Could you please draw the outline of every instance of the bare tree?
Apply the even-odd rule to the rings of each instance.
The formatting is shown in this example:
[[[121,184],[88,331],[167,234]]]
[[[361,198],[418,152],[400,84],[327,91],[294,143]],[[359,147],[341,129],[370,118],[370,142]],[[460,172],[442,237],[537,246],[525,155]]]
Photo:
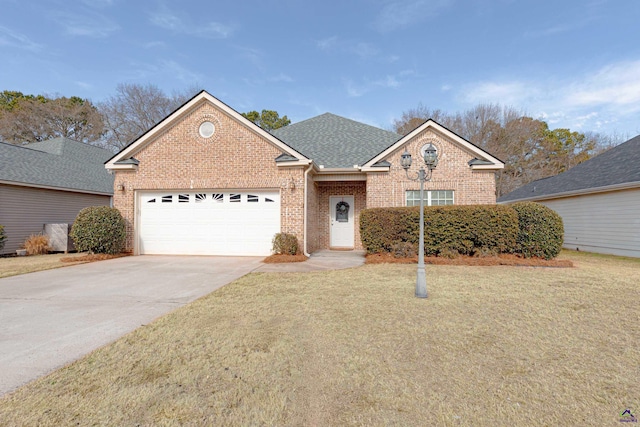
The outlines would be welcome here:
[[[119,150],[135,140],[162,120],[198,92],[193,87],[181,92],[175,92],[170,96],[166,94],[157,86],[150,84],[145,85],[125,83],[120,83],[116,89],[116,94],[108,98],[97,106],[103,115],[106,129],[105,135],[102,141],[107,148]]]
[[[452,114],[444,113],[440,110],[431,110],[421,105],[417,108],[406,111],[399,120],[394,121],[394,128],[398,133],[407,134],[425,121],[430,116],[444,126],[505,162],[505,168],[496,173],[496,188],[498,197],[508,193],[531,181],[558,174],[588,159],[598,152],[598,148],[606,144],[606,138],[587,135],[565,129],[550,130],[546,122],[528,117],[524,112],[512,107],[502,107],[496,104],[480,104],[475,107],[460,113]]]
[[[14,98],[10,108],[5,108],[0,114],[0,138],[5,142],[21,145],[31,142],[36,142],[59,137],[64,137],[87,143],[93,143],[101,137],[104,131],[104,124],[101,115],[91,101],[74,96],[69,98],[59,96],[55,97],[38,95]]]
[[[393,130],[400,135],[406,135],[424,123],[426,120],[431,119],[447,127],[449,124],[450,116],[438,109],[433,110],[424,106],[423,104],[419,104],[418,107],[405,111],[402,115],[400,119],[395,119],[393,123]]]

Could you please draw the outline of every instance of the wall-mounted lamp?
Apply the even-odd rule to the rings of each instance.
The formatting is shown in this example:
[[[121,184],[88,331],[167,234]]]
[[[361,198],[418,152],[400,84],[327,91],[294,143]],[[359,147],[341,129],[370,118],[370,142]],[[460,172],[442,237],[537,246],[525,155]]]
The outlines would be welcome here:
[[[117,188],[118,191],[124,191],[125,189],[125,185],[121,183],[119,184],[118,184],[116,188]]]

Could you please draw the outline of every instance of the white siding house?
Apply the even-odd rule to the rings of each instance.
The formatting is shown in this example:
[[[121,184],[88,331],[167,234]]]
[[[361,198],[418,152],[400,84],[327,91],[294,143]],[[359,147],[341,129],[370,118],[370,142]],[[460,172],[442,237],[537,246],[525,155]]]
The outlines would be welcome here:
[[[497,202],[507,204],[522,201],[534,201],[545,205],[557,212],[563,219],[565,232],[564,247],[570,249],[625,256],[640,257],[640,135],[559,175],[532,182],[500,198]]]

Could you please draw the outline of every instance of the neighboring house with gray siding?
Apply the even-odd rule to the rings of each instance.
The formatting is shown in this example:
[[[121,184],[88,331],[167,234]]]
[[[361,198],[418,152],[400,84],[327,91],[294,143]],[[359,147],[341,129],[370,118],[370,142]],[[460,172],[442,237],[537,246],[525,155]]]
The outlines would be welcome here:
[[[104,169],[104,162],[114,154],[98,147],[63,138],[56,139],[20,146],[0,142],[0,224],[4,226],[7,237],[4,248],[0,254],[12,253],[22,245],[27,237],[33,234],[42,232],[44,224],[57,223],[72,223],[80,210],[86,206],[110,205],[113,192],[113,177]]]
[[[637,136],[561,174],[529,183],[500,198],[497,203],[511,203],[521,201],[534,201],[544,204],[562,216],[565,230],[564,248],[625,256],[640,257],[640,136]]]

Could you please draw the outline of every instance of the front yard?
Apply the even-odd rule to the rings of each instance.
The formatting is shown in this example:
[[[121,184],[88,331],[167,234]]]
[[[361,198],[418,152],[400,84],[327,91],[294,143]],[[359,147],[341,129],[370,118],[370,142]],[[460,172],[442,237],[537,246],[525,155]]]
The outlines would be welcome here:
[[[576,268],[427,266],[429,300],[414,299],[415,265],[368,265],[352,270],[298,274],[276,273],[251,274],[138,330],[68,366],[0,399],[0,425],[403,425],[617,425],[623,409],[640,412],[640,317],[638,309],[640,261],[577,253],[563,253],[576,264]]]

